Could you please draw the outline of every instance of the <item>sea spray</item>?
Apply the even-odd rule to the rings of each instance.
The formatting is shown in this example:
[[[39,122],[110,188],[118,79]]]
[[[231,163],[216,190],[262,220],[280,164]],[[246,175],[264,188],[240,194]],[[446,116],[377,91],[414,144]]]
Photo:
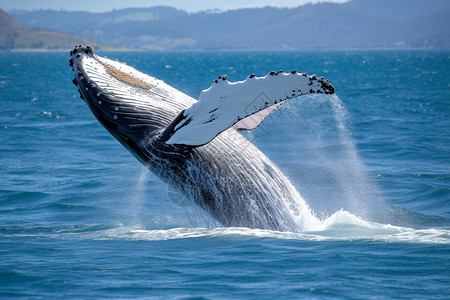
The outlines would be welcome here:
[[[312,96],[307,100],[314,101],[321,106],[324,104],[328,109],[328,113],[332,122],[328,124],[332,128],[319,127],[315,137],[311,136],[308,144],[312,143],[316,147],[309,147],[308,151],[314,151],[316,156],[320,158],[322,164],[326,164],[327,168],[323,169],[323,174],[318,176],[323,178],[332,176],[332,182],[339,187],[341,193],[342,205],[354,214],[341,209],[328,218],[323,217],[321,222],[315,215],[318,212],[313,212],[306,201],[299,194],[292,203],[286,203],[298,226],[297,231],[307,231],[326,228],[331,223],[340,223],[335,220],[339,216],[345,216],[344,219],[351,219],[360,222],[366,222],[356,216],[367,218],[370,214],[370,205],[374,203],[378,194],[376,185],[372,183],[365,171],[365,167],[358,155],[356,147],[347,125],[350,118],[341,100],[335,95],[330,96]],[[330,144],[319,144],[316,139],[320,139],[331,132],[335,133],[336,142],[329,150]],[[313,122],[307,126],[314,126],[317,122]],[[317,199],[307,199],[313,202]],[[337,155],[340,159],[335,159]]]
[[[346,167],[344,172],[337,178],[343,190],[349,208],[356,214],[360,216],[369,218],[374,215],[372,210],[379,209],[382,202],[378,188],[366,171],[366,167],[359,157],[354,141],[347,125],[350,119],[348,113],[339,97],[335,95],[329,97],[332,107],[340,142],[343,152],[343,156]]]
[[[312,209],[321,219],[325,219],[339,210],[343,209],[359,216],[373,220],[375,214],[379,214],[383,202],[377,187],[366,172],[366,168],[359,156],[349,128],[350,118],[341,100],[336,96],[321,96],[315,95],[302,97],[288,102],[276,112],[272,118],[268,118],[256,131],[254,141],[284,172]],[[279,132],[274,132],[273,128],[278,128]]]
[[[134,193],[131,197],[129,203],[128,202],[131,215],[131,224],[130,224],[132,228],[139,229],[141,226],[140,211],[141,213],[144,203],[147,199],[146,189],[147,183],[147,176],[149,172],[143,165],[141,168],[141,172],[138,178],[134,189]]]

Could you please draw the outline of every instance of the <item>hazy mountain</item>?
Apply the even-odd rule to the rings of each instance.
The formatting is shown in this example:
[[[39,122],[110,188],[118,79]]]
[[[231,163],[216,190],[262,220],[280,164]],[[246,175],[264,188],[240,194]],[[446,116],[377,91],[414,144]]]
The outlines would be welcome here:
[[[71,34],[77,34],[84,31],[105,27],[116,24],[126,26],[131,23],[138,22],[144,22],[165,19],[172,19],[187,16],[187,12],[170,7],[160,6],[149,8],[129,8],[103,13],[93,13],[81,11],[72,11],[38,10],[32,11],[14,10],[11,13],[15,20],[28,27],[36,27],[45,28],[62,31]]]
[[[74,37],[64,33],[43,29],[29,29],[18,23],[9,15],[0,9],[0,50],[22,49],[26,50],[39,49],[39,50],[44,49],[54,50],[61,49],[71,49],[76,43],[90,43],[86,39]]]
[[[222,12],[202,12],[190,14],[170,7],[132,8],[103,13],[74,12],[43,10],[29,12],[21,11],[12,12],[13,17],[26,26],[59,30],[69,34],[81,36],[105,44],[147,50],[228,50],[251,49],[267,50],[288,49],[397,48],[450,48],[450,0],[355,0],[343,4],[329,3],[308,4],[294,8],[275,8],[271,7],[233,10]]]

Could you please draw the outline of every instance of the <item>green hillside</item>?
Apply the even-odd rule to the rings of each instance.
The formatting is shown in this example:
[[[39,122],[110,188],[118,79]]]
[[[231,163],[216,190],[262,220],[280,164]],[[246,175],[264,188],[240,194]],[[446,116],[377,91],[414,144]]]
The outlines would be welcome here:
[[[1,9],[0,10],[0,50],[67,50],[72,48],[76,44],[93,44],[96,48],[105,49],[105,47],[82,38],[76,37],[60,32],[42,29],[30,29],[17,23],[13,18]]]

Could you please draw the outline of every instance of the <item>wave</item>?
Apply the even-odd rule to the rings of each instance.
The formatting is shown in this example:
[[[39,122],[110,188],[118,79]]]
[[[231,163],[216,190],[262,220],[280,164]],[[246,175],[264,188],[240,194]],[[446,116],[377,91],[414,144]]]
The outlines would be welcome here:
[[[227,227],[205,228],[200,227],[188,228],[183,227],[166,229],[149,229],[143,228],[138,224],[115,223],[98,225],[88,225],[59,227],[39,226],[20,228],[12,228],[0,227],[0,238],[22,238],[33,239],[40,238],[73,239],[114,240],[145,241],[163,241],[181,239],[204,238],[231,239],[256,239],[260,238],[271,239],[328,242],[338,241],[351,242],[360,241],[364,242],[401,243],[450,244],[450,228],[438,228],[416,229],[366,221],[344,210],[340,210],[325,220],[312,231],[296,233],[237,227]]]

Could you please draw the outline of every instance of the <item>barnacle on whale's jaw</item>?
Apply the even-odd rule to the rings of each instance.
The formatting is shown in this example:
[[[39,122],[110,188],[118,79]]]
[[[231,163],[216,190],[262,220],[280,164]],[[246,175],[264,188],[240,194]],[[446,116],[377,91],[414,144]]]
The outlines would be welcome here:
[[[93,55],[93,50],[92,46],[88,46],[84,47],[80,45],[76,45],[73,50],[70,51],[70,55],[71,57],[69,61],[69,66],[71,66],[74,73],[74,78],[72,79],[72,83],[76,86],[78,87],[78,91],[82,100],[86,101],[85,96],[85,95],[81,90],[84,86],[84,76],[82,76],[82,71],[80,67],[79,69],[79,63],[82,59],[82,55]]]
[[[91,74],[87,71],[87,61],[89,61],[89,65],[93,65],[93,69],[97,70],[100,66],[100,62],[96,58],[93,52],[93,47],[89,45],[85,46],[80,45],[76,45],[72,51],[70,51],[70,56],[69,65],[71,66],[74,73],[73,84],[77,86],[80,94],[80,98],[84,100],[92,108],[89,103],[95,100],[102,101],[99,99],[95,99],[101,95],[97,95],[97,93],[91,94],[99,88],[90,81]],[[96,63],[99,66],[95,66]]]

